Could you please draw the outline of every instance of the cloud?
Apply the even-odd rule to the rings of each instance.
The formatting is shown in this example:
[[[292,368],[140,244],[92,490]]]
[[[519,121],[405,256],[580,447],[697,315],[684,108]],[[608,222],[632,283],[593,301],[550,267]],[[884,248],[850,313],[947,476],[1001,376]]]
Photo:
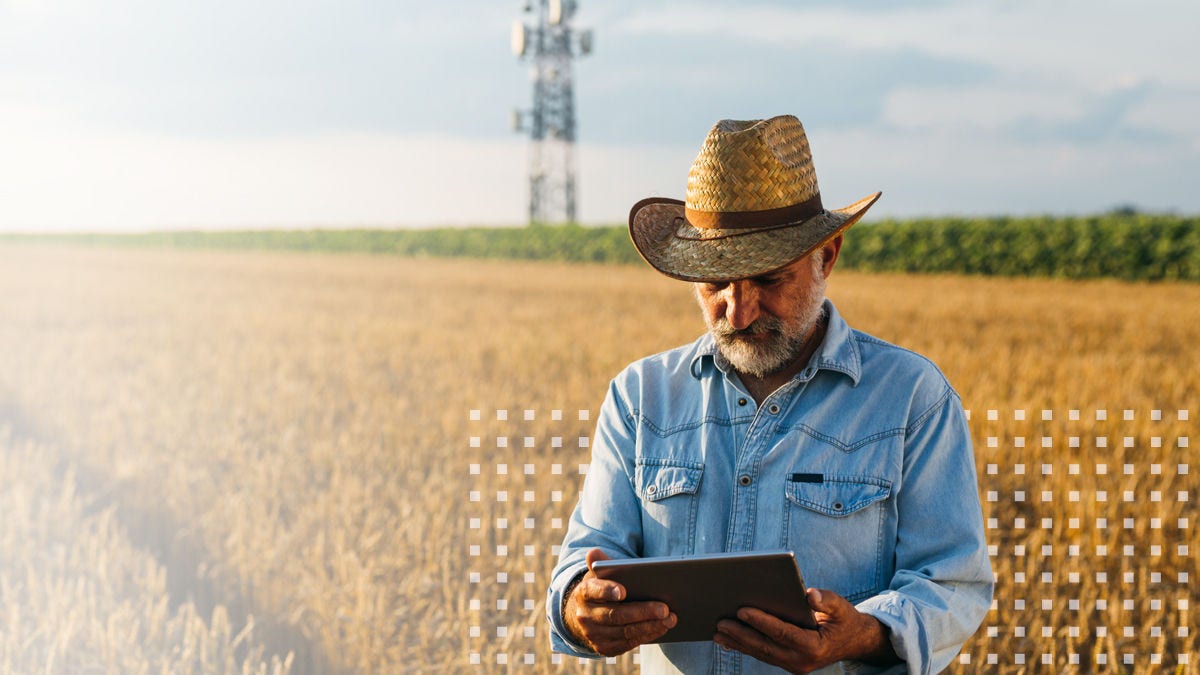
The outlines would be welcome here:
[[[1082,112],[1064,119],[1050,120],[1028,117],[1016,121],[1005,128],[1002,132],[1009,137],[1028,143],[1055,142],[1080,143],[1091,143],[1107,140],[1127,141],[1155,145],[1167,144],[1180,140],[1178,135],[1160,130],[1134,125],[1129,122],[1129,113],[1150,98],[1155,89],[1147,82],[1125,84],[1105,93],[1088,97]]]
[[[362,1],[331,4],[311,0],[197,3],[114,1],[110,3],[79,3],[68,11],[37,6],[0,6],[0,82],[11,95],[119,130],[150,130],[187,137],[220,138],[361,131],[404,133],[453,132],[467,137],[507,133],[507,100],[515,103],[527,96],[525,73],[509,53],[507,31],[516,11],[485,2],[457,3],[453,12],[432,4]]]
[[[592,76],[587,86],[579,86],[581,133],[587,139],[616,142],[628,140],[689,141],[698,144],[709,127],[720,118],[758,118],[787,113],[797,114],[807,126],[830,128],[866,126],[878,123],[890,92],[901,87],[924,85],[964,85],[987,82],[992,76],[989,68],[978,64],[939,58],[914,49],[845,49],[829,41],[792,44],[715,42],[705,46],[699,59],[691,38],[672,35],[644,35],[635,33],[608,47],[614,54],[596,57],[598,73],[589,74],[590,65],[581,64],[582,77]]]

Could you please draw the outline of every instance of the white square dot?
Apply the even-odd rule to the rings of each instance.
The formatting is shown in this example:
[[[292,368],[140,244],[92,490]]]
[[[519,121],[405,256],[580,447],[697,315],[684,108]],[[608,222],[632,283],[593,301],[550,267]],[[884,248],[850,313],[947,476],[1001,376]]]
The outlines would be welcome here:
[[[531,517],[524,518],[524,529],[533,529],[535,526],[535,519]]]
[[[589,410],[585,409],[579,409],[578,412],[578,421],[588,421],[590,416]]]
[[[1151,412],[1151,419],[1154,421],[1160,421],[1162,417],[1161,410],[1157,409],[1153,409]]]
[[[994,409],[989,409],[987,412],[987,420],[994,421],[998,420],[998,411]]]
[[[1047,421],[1053,419],[1053,410],[1043,409],[1041,412],[1041,416],[1042,420]]]
[[[555,421],[562,421],[562,410],[557,409],[551,411],[551,419]]]
[[[551,471],[552,475],[562,475],[562,465],[557,463],[551,465]]]
[[[477,409],[471,409],[469,412],[469,419],[473,421],[477,421],[481,419],[481,411]]]
[[[526,409],[523,414],[523,418],[527,421],[531,421],[535,419],[535,411],[530,409]]]
[[[1079,410],[1073,409],[1068,411],[1068,419],[1072,421],[1077,421],[1080,417]]]
[[[563,523],[562,518],[552,518],[551,525],[552,529],[560,529],[563,527]]]
[[[1134,411],[1130,409],[1125,409],[1123,412],[1123,419],[1127,421],[1132,421],[1134,418]]]
[[[497,475],[508,475],[508,465],[505,463],[498,463],[496,466],[496,471]]]
[[[503,409],[498,409],[496,412],[496,419],[500,421],[506,421],[508,416],[507,410]]]
[[[1021,409],[1018,410],[1014,410],[1014,420],[1021,421],[1025,419],[1025,410]]]
[[[1107,410],[1101,409],[1097,409],[1095,412],[1095,420],[1102,421],[1107,419]]]
[[[525,475],[535,475],[535,465],[527,463],[523,467],[523,471]]]
[[[523,581],[527,584],[535,584],[535,573],[531,572],[526,572],[523,577]]]
[[[481,437],[475,436],[469,437],[469,444],[471,448],[481,448]]]

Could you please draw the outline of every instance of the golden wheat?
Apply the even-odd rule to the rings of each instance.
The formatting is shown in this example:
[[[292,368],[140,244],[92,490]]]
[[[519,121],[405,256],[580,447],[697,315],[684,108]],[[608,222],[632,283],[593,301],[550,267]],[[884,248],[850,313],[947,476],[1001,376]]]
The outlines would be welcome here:
[[[0,415],[19,436],[39,439],[79,467],[81,490],[119,515],[133,538],[157,549],[170,577],[182,577],[173,594],[259,616],[268,649],[296,654],[293,672],[400,672],[510,665],[555,673],[576,663],[555,663],[548,652],[542,600],[549,570],[588,457],[585,443],[608,381],[627,361],[692,340],[703,328],[686,286],[638,268],[325,255],[94,250],[0,246]],[[1183,474],[1200,386],[1200,286],[836,274],[829,292],[852,325],[925,354],[942,366],[970,409],[998,585],[996,608],[964,651],[973,667],[1015,672],[1037,668],[1048,653],[1054,665],[1096,669],[1098,653],[1113,668],[1135,654],[1131,669],[1150,671],[1197,655],[1194,626],[1179,601],[1197,572],[1195,549],[1178,554],[1194,525],[1198,468]]]

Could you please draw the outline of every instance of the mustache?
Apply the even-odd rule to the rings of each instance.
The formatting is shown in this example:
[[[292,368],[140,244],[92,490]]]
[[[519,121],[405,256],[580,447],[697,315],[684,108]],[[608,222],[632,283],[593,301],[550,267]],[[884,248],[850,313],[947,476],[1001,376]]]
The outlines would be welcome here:
[[[781,332],[783,321],[776,317],[764,317],[756,320],[748,326],[742,329],[735,329],[725,317],[721,317],[713,322],[710,328],[715,337],[733,339],[748,336],[756,336],[766,334],[777,334]]]

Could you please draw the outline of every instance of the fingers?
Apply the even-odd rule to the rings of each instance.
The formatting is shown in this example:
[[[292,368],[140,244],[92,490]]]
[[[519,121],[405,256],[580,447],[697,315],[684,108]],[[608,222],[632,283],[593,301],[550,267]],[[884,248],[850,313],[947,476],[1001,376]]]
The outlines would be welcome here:
[[[585,558],[589,571],[591,571],[593,563],[597,561],[610,559],[600,548],[592,548],[587,553]]]
[[[753,630],[754,636],[781,645],[804,645],[816,639],[815,631],[804,629],[755,608],[742,608],[737,613],[738,619]]]
[[[630,603],[582,604],[578,606],[575,619],[588,643],[598,653],[605,656],[614,656],[660,637],[677,624],[677,617],[661,602],[636,602]]]

